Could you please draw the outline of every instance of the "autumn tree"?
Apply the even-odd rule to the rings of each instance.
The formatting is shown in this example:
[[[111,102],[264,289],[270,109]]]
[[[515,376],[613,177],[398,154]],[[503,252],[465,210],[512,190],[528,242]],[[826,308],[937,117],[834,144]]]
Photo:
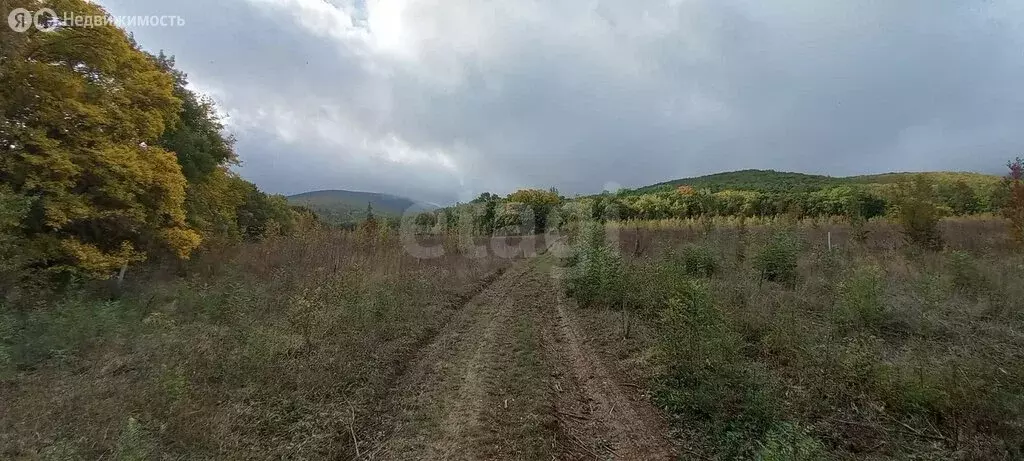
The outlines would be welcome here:
[[[687,185],[681,185],[676,188],[677,193],[684,196],[692,196],[697,193],[696,189],[691,186]]]
[[[298,217],[283,195],[269,195],[262,192],[254,184],[240,179],[237,186],[245,190],[244,201],[237,211],[237,223],[243,238],[247,240],[258,240],[267,236],[286,235],[292,232]]]
[[[213,101],[188,89],[187,75],[174,67],[176,61],[162,52],[150,58],[174,79],[174,95],[183,102],[177,121],[168,127],[157,141],[165,150],[173,151],[187,181],[185,206],[188,225],[202,234],[204,240],[216,243],[232,243],[242,239],[254,240],[288,227],[292,216],[282,213],[281,203],[272,199],[229,169],[239,163],[233,148],[234,139],[225,133]]]
[[[176,157],[157,143],[167,128],[178,123],[181,100],[174,95],[174,79],[149,56],[139,50],[123,31],[109,24],[86,27],[59,26],[55,32],[42,32],[33,28],[15,38],[3,36],[5,56],[0,61],[0,181],[13,196],[32,200],[31,208],[23,217],[16,233],[25,241],[26,259],[31,266],[60,271],[73,269],[102,278],[128,262],[144,260],[149,253],[163,252],[186,258],[199,243],[201,237],[187,226],[184,208],[186,181]],[[66,12],[82,15],[105,15],[100,7],[81,0],[45,2],[61,17]]]

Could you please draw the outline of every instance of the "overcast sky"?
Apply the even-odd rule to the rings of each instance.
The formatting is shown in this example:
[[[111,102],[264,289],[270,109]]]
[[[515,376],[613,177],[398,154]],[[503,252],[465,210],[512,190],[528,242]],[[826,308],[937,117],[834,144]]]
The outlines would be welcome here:
[[[483,191],[506,193],[519,187],[557,187],[564,193],[594,193],[609,185],[637,186],[676,178],[736,169],[759,168],[841,175],[894,171],[959,170],[998,172],[1009,158],[1024,153],[1024,2],[1017,0],[666,0],[102,0],[113,14],[177,15],[185,19],[185,27],[132,27],[143,48],[173,54],[197,90],[212,96],[226,115],[244,165],[239,172],[269,192],[288,194],[327,188],[388,192],[440,203],[468,199]]]

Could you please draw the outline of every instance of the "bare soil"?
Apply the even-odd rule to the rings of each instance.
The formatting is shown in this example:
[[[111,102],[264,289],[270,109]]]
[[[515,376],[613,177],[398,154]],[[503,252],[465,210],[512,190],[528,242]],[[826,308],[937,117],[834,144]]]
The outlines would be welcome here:
[[[360,459],[671,459],[676,454],[664,420],[637,388],[621,383],[616,370],[592,350],[573,313],[576,306],[562,295],[550,255],[518,262],[453,314],[451,321],[421,350],[398,379],[374,426],[381,428],[358,443]]]

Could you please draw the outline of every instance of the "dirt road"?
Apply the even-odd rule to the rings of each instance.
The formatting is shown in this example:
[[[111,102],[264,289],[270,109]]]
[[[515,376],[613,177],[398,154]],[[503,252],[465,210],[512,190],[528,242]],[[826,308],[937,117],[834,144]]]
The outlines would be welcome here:
[[[552,256],[542,256],[518,262],[455,313],[449,323],[418,354],[394,386],[381,429],[372,440],[362,442],[361,459],[636,459],[655,460],[675,457],[664,423],[655,409],[634,388],[623,386],[614,379],[615,373],[592,352],[573,314],[575,308],[564,297],[553,274]]]

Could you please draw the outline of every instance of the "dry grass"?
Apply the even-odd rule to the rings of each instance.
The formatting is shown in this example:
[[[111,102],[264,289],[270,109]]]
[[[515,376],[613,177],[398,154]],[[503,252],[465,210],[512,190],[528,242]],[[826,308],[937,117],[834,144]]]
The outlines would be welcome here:
[[[421,260],[408,255],[394,236],[319,231],[300,238],[272,240],[204,255],[178,270],[183,276],[158,271],[141,278],[117,300],[101,301],[90,295],[64,297],[53,305],[2,307],[0,321],[0,458],[112,458],[149,459],[168,456],[190,458],[353,457],[358,449],[354,441],[370,439],[379,419],[375,412],[413,354],[441,328],[454,310],[511,262],[507,258],[464,256],[454,243],[435,238],[432,243],[448,249],[444,257]]]

